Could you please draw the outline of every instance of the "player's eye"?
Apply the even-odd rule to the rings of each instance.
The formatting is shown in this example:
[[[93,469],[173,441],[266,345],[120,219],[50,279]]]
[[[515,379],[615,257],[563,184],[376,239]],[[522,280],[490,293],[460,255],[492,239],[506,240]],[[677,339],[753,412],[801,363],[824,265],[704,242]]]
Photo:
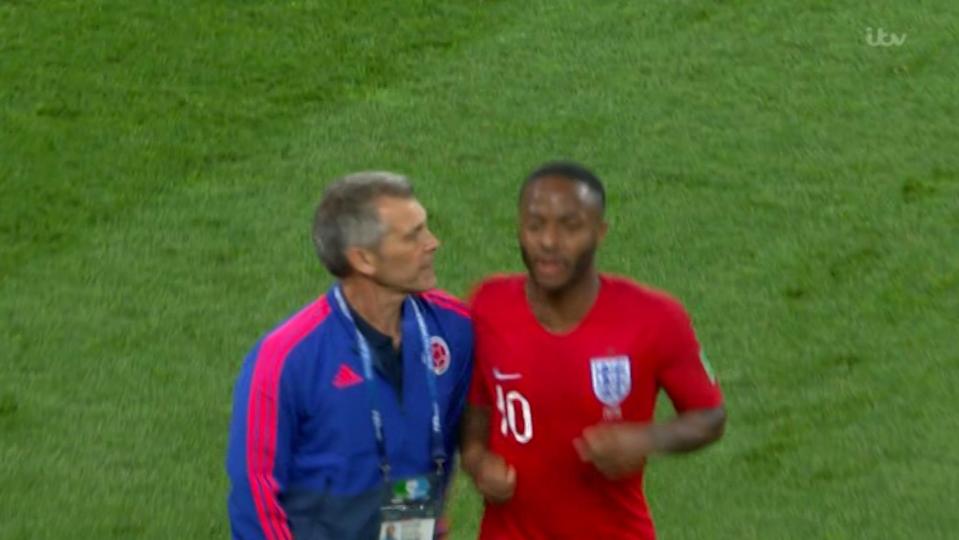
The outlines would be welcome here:
[[[576,230],[582,227],[584,223],[579,219],[573,218],[571,219],[565,219],[561,221],[563,228],[567,230]]]

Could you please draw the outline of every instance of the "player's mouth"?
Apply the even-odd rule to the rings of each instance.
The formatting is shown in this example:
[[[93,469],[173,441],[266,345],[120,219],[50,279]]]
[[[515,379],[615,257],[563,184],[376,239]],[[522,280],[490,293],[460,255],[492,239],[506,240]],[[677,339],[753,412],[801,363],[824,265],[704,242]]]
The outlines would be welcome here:
[[[560,274],[565,271],[566,265],[564,261],[560,259],[548,258],[538,258],[540,259],[535,259],[534,264],[537,274],[544,276],[555,276]]]

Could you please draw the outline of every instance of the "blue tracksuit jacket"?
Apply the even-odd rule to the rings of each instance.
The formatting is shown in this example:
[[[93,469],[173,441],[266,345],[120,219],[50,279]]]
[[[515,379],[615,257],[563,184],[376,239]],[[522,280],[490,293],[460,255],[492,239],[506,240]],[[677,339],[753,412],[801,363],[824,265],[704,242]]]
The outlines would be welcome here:
[[[227,507],[234,539],[359,540],[374,539],[378,533],[380,496],[383,485],[370,413],[370,403],[354,328],[339,307],[331,289],[262,338],[246,358],[235,387],[233,413],[228,443],[227,470],[231,485]],[[401,404],[391,386],[378,372],[374,375],[378,405],[383,417],[388,458],[394,479],[436,471],[430,452],[431,407],[422,352],[422,340],[412,308],[404,304],[402,320],[403,399]],[[437,290],[407,297],[406,303],[417,301],[427,325],[438,394],[447,460],[445,475],[448,480],[472,368],[473,337],[467,309],[459,300]]]

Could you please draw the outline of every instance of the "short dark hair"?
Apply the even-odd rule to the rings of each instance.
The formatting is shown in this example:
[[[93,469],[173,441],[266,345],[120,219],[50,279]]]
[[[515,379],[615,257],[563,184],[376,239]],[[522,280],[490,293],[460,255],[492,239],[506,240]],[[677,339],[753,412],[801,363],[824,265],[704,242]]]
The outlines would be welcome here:
[[[590,170],[581,164],[573,161],[561,161],[548,162],[540,166],[527,176],[520,190],[520,201],[530,185],[542,178],[551,177],[561,177],[580,184],[586,186],[589,191],[598,197],[601,213],[605,212],[606,196],[604,187],[600,179]]]
[[[319,258],[330,273],[339,278],[348,276],[352,269],[345,255],[346,249],[353,246],[372,247],[378,245],[385,231],[379,217],[375,204],[378,197],[410,198],[414,196],[412,186],[405,176],[385,171],[366,171],[348,175],[338,179],[329,185],[315,211],[312,235],[314,244]]]

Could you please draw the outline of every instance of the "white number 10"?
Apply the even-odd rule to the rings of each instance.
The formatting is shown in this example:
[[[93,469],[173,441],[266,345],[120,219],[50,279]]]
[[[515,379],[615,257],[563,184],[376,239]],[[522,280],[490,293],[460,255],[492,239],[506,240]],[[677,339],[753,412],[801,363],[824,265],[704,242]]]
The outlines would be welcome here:
[[[502,386],[496,384],[497,407],[501,415],[500,430],[505,437],[509,432],[521,445],[529,442],[533,435],[533,430],[530,405],[527,399],[515,389],[504,393]],[[522,431],[520,431],[517,422],[517,407],[522,417]]]

